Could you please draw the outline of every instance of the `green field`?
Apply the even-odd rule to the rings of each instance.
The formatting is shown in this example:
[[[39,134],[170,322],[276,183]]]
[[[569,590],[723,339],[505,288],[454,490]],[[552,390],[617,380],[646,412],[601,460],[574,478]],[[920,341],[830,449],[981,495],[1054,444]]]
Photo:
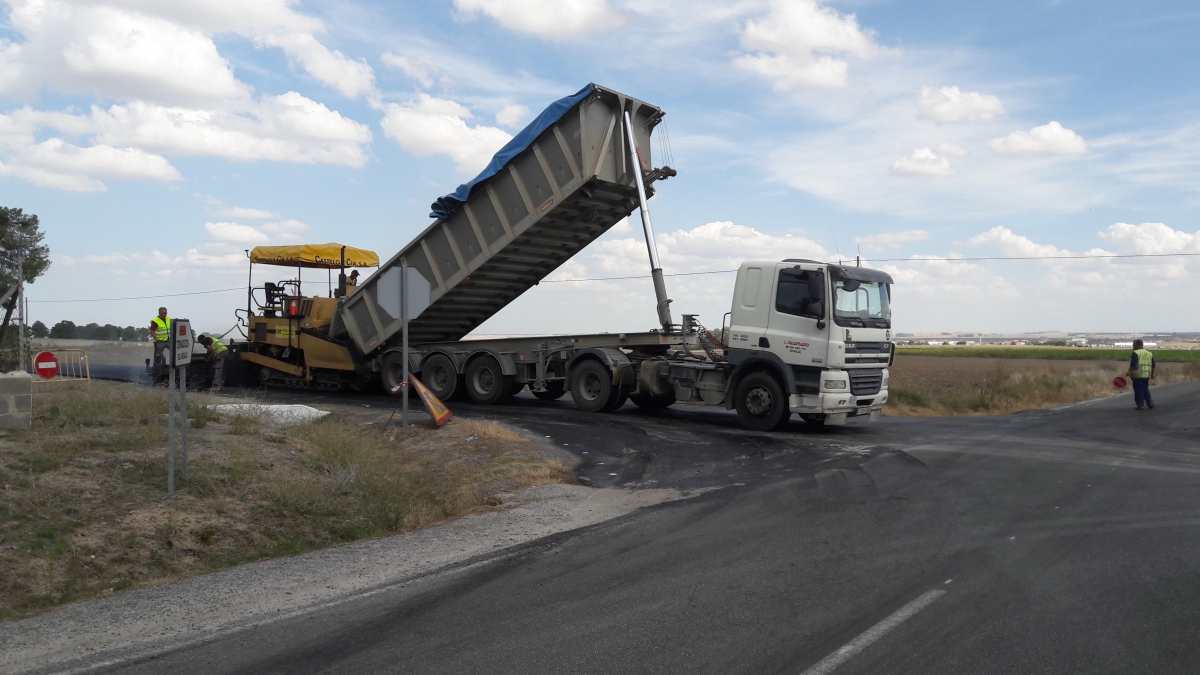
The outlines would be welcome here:
[[[897,350],[898,359],[906,355],[921,356],[1026,359],[1121,361],[1128,361],[1132,351],[1128,349],[1078,348],[1064,347],[1018,346],[982,346],[961,345],[957,346],[900,346]],[[1157,362],[1200,362],[1200,350],[1152,350]]]

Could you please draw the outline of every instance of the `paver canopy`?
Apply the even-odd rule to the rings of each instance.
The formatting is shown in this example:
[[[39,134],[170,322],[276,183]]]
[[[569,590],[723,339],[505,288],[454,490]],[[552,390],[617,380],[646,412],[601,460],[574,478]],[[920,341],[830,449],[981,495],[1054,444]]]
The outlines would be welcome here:
[[[375,252],[334,243],[274,246],[258,246],[251,250],[250,259],[252,263],[295,267],[320,268],[340,268],[342,264],[344,250],[345,267],[350,268],[375,267],[379,266],[379,257]]]

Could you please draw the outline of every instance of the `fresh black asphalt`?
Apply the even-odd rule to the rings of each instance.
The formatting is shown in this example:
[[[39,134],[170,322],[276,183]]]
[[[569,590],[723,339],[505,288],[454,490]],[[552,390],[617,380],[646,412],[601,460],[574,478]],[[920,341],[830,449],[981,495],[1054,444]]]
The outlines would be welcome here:
[[[648,415],[629,405],[610,415],[583,415],[567,401],[544,404],[524,396],[505,406],[452,405],[458,415],[494,418],[523,428],[581,458],[580,475],[596,486],[714,488],[695,497],[642,510],[623,518],[526,545],[474,566],[436,575],[299,618],[264,625],[107,672],[152,673],[803,673],[930,590],[945,593],[827,673],[1200,673],[1200,382],[1156,387],[1157,409],[1136,412],[1128,395],[1055,410],[999,417],[883,419],[879,424],[820,430],[797,421],[783,433],[748,433],[726,412],[683,406]],[[378,397],[329,398],[329,402],[390,409],[395,401]],[[318,404],[325,396],[276,390],[267,399]]]

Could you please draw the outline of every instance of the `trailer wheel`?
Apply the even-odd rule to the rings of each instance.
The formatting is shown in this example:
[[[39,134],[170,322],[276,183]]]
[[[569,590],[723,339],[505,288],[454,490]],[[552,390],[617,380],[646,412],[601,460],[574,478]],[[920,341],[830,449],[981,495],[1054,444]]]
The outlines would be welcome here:
[[[577,406],[586,412],[602,412],[610,410],[609,406],[620,392],[615,391],[611,381],[612,375],[604,365],[596,361],[588,360],[580,363],[572,369],[570,390],[572,398]]]
[[[425,361],[421,374],[421,382],[436,396],[443,401],[449,401],[460,391],[459,384],[459,378],[453,361],[448,357],[442,354],[435,354]]]
[[[537,398],[544,401],[550,401],[559,399],[566,393],[565,384],[561,379],[556,381],[550,381],[546,383],[545,391],[530,391]]]
[[[608,402],[602,411],[605,412],[611,412],[616,410],[623,406],[629,399],[629,386],[625,385],[618,385],[613,387],[613,392]]]
[[[495,404],[511,395],[512,382],[510,376],[505,376],[499,363],[496,359],[490,356],[483,356],[471,362],[466,371],[466,385],[467,393],[474,402],[482,404]]]
[[[397,398],[405,394],[401,385],[404,380],[404,367],[402,354],[398,352],[394,352],[387,355],[384,359],[381,368],[381,380],[386,393]]]
[[[777,380],[766,372],[756,372],[748,375],[739,383],[735,395],[735,405],[739,421],[749,429],[757,431],[769,431],[782,428],[790,418],[787,398]]]

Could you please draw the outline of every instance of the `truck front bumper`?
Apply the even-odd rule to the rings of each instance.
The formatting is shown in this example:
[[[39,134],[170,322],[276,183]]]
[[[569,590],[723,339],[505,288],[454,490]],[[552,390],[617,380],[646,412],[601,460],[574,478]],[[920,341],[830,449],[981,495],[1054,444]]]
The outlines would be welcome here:
[[[867,416],[870,421],[877,421],[888,398],[888,392],[883,390],[874,395],[856,396],[849,393],[794,394],[789,397],[789,408],[792,413],[811,414],[825,414],[825,425],[845,424],[847,418]]]

